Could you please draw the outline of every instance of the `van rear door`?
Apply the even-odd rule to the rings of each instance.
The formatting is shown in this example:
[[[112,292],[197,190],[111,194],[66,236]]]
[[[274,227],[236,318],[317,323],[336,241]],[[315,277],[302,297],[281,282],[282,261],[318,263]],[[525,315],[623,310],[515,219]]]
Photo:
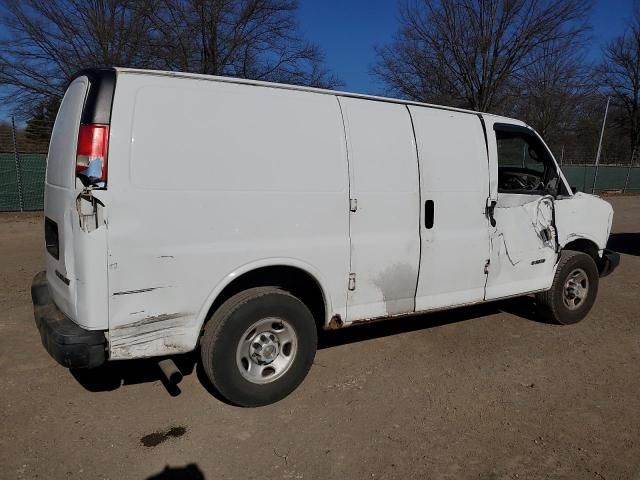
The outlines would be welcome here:
[[[107,241],[104,202],[98,199],[102,194],[75,177],[78,149],[78,138],[81,125],[98,123],[108,126],[109,118],[104,115],[105,105],[104,96],[112,96],[115,79],[115,70],[81,72],[70,84],[64,96],[53,128],[47,161],[47,170],[45,188],[45,231],[47,280],[51,297],[57,306],[72,320],[87,329],[106,329],[108,325],[107,298]],[[110,117],[111,103],[109,99],[107,112]]]

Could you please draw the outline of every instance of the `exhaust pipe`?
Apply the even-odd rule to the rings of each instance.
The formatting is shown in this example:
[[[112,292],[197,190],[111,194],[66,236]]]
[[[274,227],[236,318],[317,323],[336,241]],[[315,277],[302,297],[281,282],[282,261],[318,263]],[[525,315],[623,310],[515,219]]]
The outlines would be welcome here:
[[[183,376],[179,369],[177,367],[175,363],[172,359],[164,359],[158,362],[159,367],[167,381],[171,385],[177,385],[182,380]]]

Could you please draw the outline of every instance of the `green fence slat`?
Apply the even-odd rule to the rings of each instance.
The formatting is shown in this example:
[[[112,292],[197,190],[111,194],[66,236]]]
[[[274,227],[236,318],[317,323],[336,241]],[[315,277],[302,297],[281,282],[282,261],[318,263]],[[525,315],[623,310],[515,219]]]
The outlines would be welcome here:
[[[0,211],[19,211],[20,209],[18,186],[16,170],[15,155],[12,153],[0,153]]]
[[[612,166],[601,166],[599,167],[596,187],[596,191],[611,190],[622,190],[625,182],[628,169],[628,167]]]
[[[23,188],[23,201],[24,209],[28,211],[38,210],[42,210],[44,206],[44,187],[46,167],[46,154],[21,154],[20,159]]]
[[[25,211],[36,211],[44,209],[44,187],[46,167],[46,154],[21,153],[18,156],[22,185],[23,205]],[[20,211],[20,205],[15,157],[14,153],[0,153],[0,211]]]
[[[561,168],[565,177],[567,180],[570,186],[575,188],[580,191],[585,191],[585,179],[584,174],[585,170],[584,166],[572,165],[566,165]]]
[[[629,192],[640,192],[640,167],[632,167],[630,175],[627,190]]]

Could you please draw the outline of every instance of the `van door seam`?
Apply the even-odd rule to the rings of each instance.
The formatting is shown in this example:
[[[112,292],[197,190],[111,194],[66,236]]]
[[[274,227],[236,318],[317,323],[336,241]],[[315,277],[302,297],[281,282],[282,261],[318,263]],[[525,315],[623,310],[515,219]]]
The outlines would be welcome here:
[[[418,176],[418,186],[419,208],[418,224],[419,244],[419,252],[415,290],[413,298],[413,310],[416,311],[417,299],[421,270],[422,257],[423,253],[422,229],[423,207],[424,203],[422,193],[421,167],[418,142],[415,130],[415,126],[409,105],[405,105],[411,124],[416,156]]]
[[[487,163],[488,196],[488,197],[485,201],[485,208],[487,207],[492,199],[491,184],[491,162],[488,141],[488,135],[485,121],[482,114],[477,114],[483,130]],[[489,228],[490,224],[487,216],[487,224],[489,243],[488,259],[485,268],[485,281],[483,293],[483,300],[486,301],[489,275],[490,275],[491,265],[491,261],[494,245],[494,238]]]
[[[489,156],[488,141],[486,125],[484,119],[481,114],[478,114],[482,127],[484,136],[486,152],[487,152],[487,159],[489,162]]]
[[[338,105],[342,122],[343,131],[346,157],[347,163],[347,174],[348,180],[347,187],[348,191],[347,210],[348,218],[349,256],[349,267],[347,283],[347,287],[349,286],[350,276],[353,272],[352,256],[351,219],[352,212],[351,211],[350,204],[352,196],[351,186],[352,182],[352,173],[347,130],[347,125],[342,106],[340,101],[340,97],[336,95],[335,97]],[[347,297],[345,306],[348,310],[349,300],[348,288],[347,289]],[[345,317],[349,318],[347,311]]]

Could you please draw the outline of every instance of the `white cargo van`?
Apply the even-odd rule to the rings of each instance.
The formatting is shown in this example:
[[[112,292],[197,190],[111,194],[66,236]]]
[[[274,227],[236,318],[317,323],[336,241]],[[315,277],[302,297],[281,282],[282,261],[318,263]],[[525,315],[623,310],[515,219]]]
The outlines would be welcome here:
[[[199,75],[125,69],[98,69],[79,72],[68,86],[55,123],[48,156],[45,209],[46,270],[35,277],[32,287],[35,317],[44,346],[59,363],[70,368],[96,367],[108,361],[165,356],[199,350],[205,372],[219,393],[233,403],[248,406],[268,404],[286,396],[304,379],[316,354],[317,328],[334,329],[364,322],[536,293],[541,316],[566,325],[584,319],[595,301],[599,278],[614,269],[620,257],[605,249],[612,221],[612,206],[596,196],[573,192],[543,140],[522,121],[452,108],[322,90]]]

